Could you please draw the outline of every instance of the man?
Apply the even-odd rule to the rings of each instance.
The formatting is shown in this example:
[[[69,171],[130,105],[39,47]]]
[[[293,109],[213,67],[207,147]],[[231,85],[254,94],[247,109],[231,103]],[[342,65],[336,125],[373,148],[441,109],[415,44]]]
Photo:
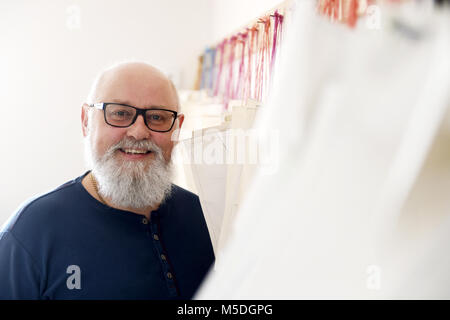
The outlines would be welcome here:
[[[178,96],[172,82],[155,68],[144,63],[135,62],[119,64],[103,72],[94,83],[87,103],[83,105],[81,117],[87,157],[92,166],[92,170],[50,192],[31,200],[23,206],[9,219],[0,232],[0,299],[191,299],[214,260],[210,237],[197,196],[171,183],[171,153],[184,118],[179,112]]]

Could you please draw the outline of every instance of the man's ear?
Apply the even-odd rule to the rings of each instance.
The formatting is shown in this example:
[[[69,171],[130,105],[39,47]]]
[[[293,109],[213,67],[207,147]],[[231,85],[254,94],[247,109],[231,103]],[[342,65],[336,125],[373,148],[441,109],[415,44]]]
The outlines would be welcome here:
[[[183,114],[179,114],[176,121],[178,122],[178,124],[175,129],[172,133],[171,140],[174,141],[175,145],[178,143],[180,130],[181,130],[181,127],[184,121],[184,116]]]
[[[178,117],[179,125],[178,127],[180,130],[184,121],[184,114],[180,114]]]
[[[82,105],[81,116],[82,128],[83,136],[86,137],[88,133],[88,121],[93,121],[91,120],[88,119],[89,114],[88,110],[89,106],[85,103]]]

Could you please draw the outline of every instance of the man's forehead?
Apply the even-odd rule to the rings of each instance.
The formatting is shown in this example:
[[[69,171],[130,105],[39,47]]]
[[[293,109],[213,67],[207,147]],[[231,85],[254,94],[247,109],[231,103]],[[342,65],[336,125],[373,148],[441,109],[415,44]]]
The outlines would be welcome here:
[[[178,103],[176,92],[169,79],[156,69],[150,66],[130,65],[128,65],[106,71],[100,78],[97,89],[97,97],[104,102],[114,102],[132,105],[139,107],[160,106],[164,106],[177,108]]]
[[[107,101],[105,100],[104,102],[111,102],[115,103],[128,105],[137,107],[142,108],[162,107],[175,110],[176,112],[177,106],[176,104],[165,104],[145,103],[137,103],[127,99],[115,98],[107,98]]]

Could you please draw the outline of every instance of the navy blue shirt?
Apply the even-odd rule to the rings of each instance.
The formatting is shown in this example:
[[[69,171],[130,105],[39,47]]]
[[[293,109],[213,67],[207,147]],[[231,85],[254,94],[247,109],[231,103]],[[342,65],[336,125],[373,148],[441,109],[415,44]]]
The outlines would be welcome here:
[[[214,256],[211,241],[198,196],[173,184],[171,196],[162,203],[158,210],[151,212],[150,221],[141,215],[108,207],[91,196],[80,183],[85,174],[48,193],[31,200],[17,211],[0,231],[0,299],[191,299],[213,262]]]

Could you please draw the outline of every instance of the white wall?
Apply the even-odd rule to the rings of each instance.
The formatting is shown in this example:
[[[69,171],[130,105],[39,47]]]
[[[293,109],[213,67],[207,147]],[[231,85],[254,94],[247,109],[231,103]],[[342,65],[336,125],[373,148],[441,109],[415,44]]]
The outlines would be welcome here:
[[[265,14],[283,2],[283,0],[214,0],[212,3],[212,15],[213,19],[212,34],[213,43],[217,43],[236,32],[240,29],[246,27],[248,23]]]

